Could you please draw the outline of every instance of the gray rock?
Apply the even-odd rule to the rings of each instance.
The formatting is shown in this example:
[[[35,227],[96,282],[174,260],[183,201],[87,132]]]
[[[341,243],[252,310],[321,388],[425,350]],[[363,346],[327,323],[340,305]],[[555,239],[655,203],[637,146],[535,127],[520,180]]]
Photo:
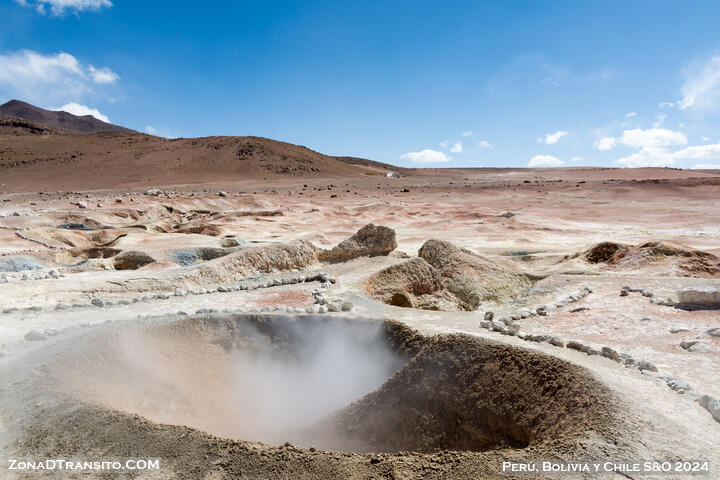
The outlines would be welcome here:
[[[338,302],[329,302],[327,306],[327,310],[330,312],[337,312],[341,311],[341,304]]]
[[[228,194],[224,191],[220,191],[218,195],[221,197],[228,197]]]
[[[536,312],[537,314],[543,316],[547,316],[547,311],[545,306],[544,306],[536,308]]]
[[[657,368],[651,362],[645,361],[640,361],[635,364],[638,369],[642,371],[647,370],[653,372],[657,372]]]
[[[489,311],[484,314],[484,320],[488,321],[488,322],[493,320],[494,316],[494,312],[490,311]]]
[[[489,329],[490,329],[492,325],[490,320],[481,320],[479,324],[480,328]]]
[[[620,296],[622,297],[627,296],[629,295],[628,290],[623,289],[623,290],[620,291]]]
[[[91,304],[94,306],[99,307],[101,308],[105,306],[105,301],[99,298],[94,298],[91,300]]]
[[[720,338],[720,327],[713,327],[715,328],[707,329],[705,333],[714,338]]]
[[[184,289],[177,287],[179,288],[175,288],[174,292],[174,296],[183,296],[187,295],[187,293]]]
[[[683,380],[675,378],[669,375],[666,381],[667,385],[673,390],[681,394],[683,394],[692,389],[689,383]]]
[[[344,301],[342,304],[341,309],[344,312],[348,312],[352,310],[353,309],[353,305],[352,303],[348,301]]]
[[[678,333],[685,332],[689,331],[689,329],[685,327],[677,326],[675,326],[670,328],[670,333]]]
[[[589,307],[585,306],[580,306],[582,307],[576,307],[569,310],[570,313],[574,313],[578,312],[585,311],[589,310]]]
[[[36,330],[31,330],[24,336],[25,340],[30,341],[43,341],[47,339],[47,335],[44,333],[40,332]]]
[[[72,307],[68,304],[63,302],[58,302],[55,307],[55,310],[65,310],[70,308]]]
[[[706,408],[711,414],[713,418],[716,422],[720,422],[720,400],[714,399],[709,402],[707,407]]]
[[[492,321],[491,322],[491,326],[492,330],[498,332],[502,332],[507,329],[506,325],[498,320],[494,320]]]
[[[564,347],[565,345],[563,341],[557,337],[551,337],[546,341],[552,345],[559,347]]]
[[[618,358],[618,362],[624,365],[633,365],[635,362],[633,358],[633,357],[626,353],[619,353]]]
[[[588,347],[586,346],[582,343],[578,341],[572,340],[571,340],[566,343],[565,347],[567,348],[576,350],[581,351],[585,351]]]
[[[617,352],[613,349],[609,347],[605,346],[601,348],[601,355],[612,360],[617,361],[619,360],[619,356]]]
[[[319,313],[323,314],[328,312],[328,307],[324,305],[321,305],[318,309],[318,313]]]

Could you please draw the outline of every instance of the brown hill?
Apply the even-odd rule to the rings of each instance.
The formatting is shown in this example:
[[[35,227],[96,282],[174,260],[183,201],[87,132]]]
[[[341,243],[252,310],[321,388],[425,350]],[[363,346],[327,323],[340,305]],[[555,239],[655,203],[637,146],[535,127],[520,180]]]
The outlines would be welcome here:
[[[82,116],[78,116],[62,111],[54,111],[46,110],[18,100],[12,100],[0,106],[0,114],[9,117],[13,117],[56,129],[60,129],[70,133],[87,133],[110,132],[137,133],[133,130],[123,127],[104,122],[90,115]]]
[[[76,134],[34,134],[31,129],[19,128],[14,133],[0,132],[0,190],[5,192],[75,190],[129,188],[253,180],[270,180],[290,177],[327,178],[372,175],[384,175],[387,170],[377,167],[347,164],[334,157],[321,154],[305,147],[258,137],[217,137],[166,139],[139,133],[129,134],[116,133]]]

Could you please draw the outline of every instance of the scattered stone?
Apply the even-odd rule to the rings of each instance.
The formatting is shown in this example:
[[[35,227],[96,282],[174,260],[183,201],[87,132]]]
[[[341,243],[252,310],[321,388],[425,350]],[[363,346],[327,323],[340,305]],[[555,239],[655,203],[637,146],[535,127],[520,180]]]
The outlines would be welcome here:
[[[685,332],[689,331],[689,329],[685,327],[677,326],[675,326],[670,328],[670,333],[678,333]]]
[[[715,328],[708,329],[705,333],[709,335],[714,338],[720,338],[720,327],[713,327]]]
[[[494,312],[490,311],[489,311],[484,314],[484,320],[488,321],[488,322],[493,320],[494,316]]]
[[[589,310],[590,308],[586,306],[581,306],[583,307],[576,307],[569,310],[570,313],[574,313],[578,312],[585,311]]]
[[[573,340],[571,340],[566,343],[565,347],[571,349],[573,349],[579,351],[585,351],[589,348],[580,342]]]
[[[673,390],[679,393],[679,394],[683,394],[692,389],[688,382],[680,379],[677,379],[669,375],[666,381],[667,385]]]
[[[98,298],[93,298],[91,301],[91,305],[102,308],[103,307],[105,306],[105,302],[102,299]]]
[[[640,361],[636,363],[636,367],[641,371],[646,370],[653,372],[657,372],[657,368],[651,362],[645,361]]]
[[[617,352],[613,349],[609,347],[605,346],[601,348],[601,352],[600,352],[602,356],[610,359],[615,361],[619,361],[619,356]]]
[[[479,326],[481,327],[479,328],[490,329],[492,325],[490,320],[481,320]]]
[[[493,331],[502,332],[507,329],[507,328],[505,324],[498,320],[492,320],[491,323],[491,327]]]
[[[323,314],[328,312],[328,307],[324,305],[321,305],[318,309],[318,313],[319,313]]]
[[[700,339],[692,339],[690,340],[684,340],[680,342],[680,347],[690,352],[696,352],[701,353],[708,352],[709,350],[707,342]]]
[[[552,345],[559,347],[564,347],[565,345],[563,341],[557,337],[551,337],[547,339],[547,342],[551,344]]]
[[[537,307],[536,312],[539,315],[543,316],[547,316],[547,307],[543,305],[544,306],[541,306]]]
[[[629,295],[628,290],[622,289],[620,292],[620,296],[622,297],[627,296]]]
[[[624,365],[631,365],[635,363],[633,357],[626,353],[619,353],[618,358],[618,362]]]
[[[346,312],[348,312],[352,310],[353,306],[352,302],[346,301],[342,303],[341,307],[341,311]]]
[[[43,333],[36,330],[31,330],[24,336],[25,340],[30,341],[43,341],[47,339],[47,335]]]
[[[56,310],[65,310],[71,307],[70,306],[70,305],[66,303],[60,302],[56,304],[55,309]]]
[[[720,422],[720,400],[714,398],[707,395],[703,395],[699,398],[698,403],[711,413],[712,416],[715,421]]]
[[[227,192],[223,191],[222,191],[217,194],[221,197],[228,197],[228,196]]]

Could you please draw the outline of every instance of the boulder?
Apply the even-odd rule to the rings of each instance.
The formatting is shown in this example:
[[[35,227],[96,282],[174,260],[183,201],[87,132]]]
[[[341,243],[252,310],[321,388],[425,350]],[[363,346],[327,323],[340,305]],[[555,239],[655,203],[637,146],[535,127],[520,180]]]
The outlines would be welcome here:
[[[351,237],[341,242],[329,251],[320,252],[318,256],[319,260],[336,261],[343,261],[362,256],[372,256],[387,255],[397,247],[395,231],[388,227],[369,224],[360,229]]]
[[[701,288],[690,287],[677,291],[678,303],[680,306],[700,308],[705,308],[720,309],[720,290],[711,287]]]

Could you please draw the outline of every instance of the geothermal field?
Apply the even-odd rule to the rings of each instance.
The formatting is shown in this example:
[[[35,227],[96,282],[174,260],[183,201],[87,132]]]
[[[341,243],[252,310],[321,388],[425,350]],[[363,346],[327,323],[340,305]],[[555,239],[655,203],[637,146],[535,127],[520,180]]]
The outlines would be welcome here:
[[[0,127],[0,457],[6,459],[159,460],[159,470],[124,472],[121,478],[465,479],[508,478],[502,463],[654,460],[707,462],[702,478],[719,478],[720,451],[720,171],[659,168],[407,169],[351,157],[330,157],[302,147],[254,137],[218,137],[172,140],[89,124],[89,117],[31,117],[34,107],[18,102],[5,108]],[[2,471],[9,478],[117,478],[115,472]],[[602,478],[688,478],[679,474],[638,475],[623,469]],[[597,478],[596,474],[577,472],[559,478]],[[536,473],[516,478],[548,478]]]

